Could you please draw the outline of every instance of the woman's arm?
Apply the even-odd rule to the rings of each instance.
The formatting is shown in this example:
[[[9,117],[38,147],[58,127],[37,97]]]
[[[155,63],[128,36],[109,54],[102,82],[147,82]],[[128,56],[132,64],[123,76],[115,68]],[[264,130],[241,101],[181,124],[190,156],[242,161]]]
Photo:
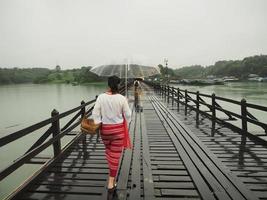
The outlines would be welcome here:
[[[95,123],[97,124],[102,122],[101,117],[101,109],[99,96],[96,100],[93,111],[92,112],[92,118],[93,118]]]
[[[128,102],[126,98],[124,99],[123,108],[123,112],[128,123],[129,121],[130,123],[131,117],[131,110],[130,110]]]

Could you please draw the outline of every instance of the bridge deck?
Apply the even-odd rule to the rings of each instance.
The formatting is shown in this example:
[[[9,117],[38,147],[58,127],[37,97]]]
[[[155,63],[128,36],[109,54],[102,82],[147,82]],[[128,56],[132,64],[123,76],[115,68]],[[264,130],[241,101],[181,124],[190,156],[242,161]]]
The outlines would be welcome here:
[[[182,115],[176,112],[176,105],[167,105],[148,87],[144,86],[142,102],[143,112],[133,112],[130,130],[134,149],[125,151],[122,157],[118,177],[118,189],[114,199],[223,199],[267,199],[267,149],[260,145],[248,140],[242,162],[240,162],[239,148],[241,136],[224,127],[219,127],[215,136],[210,137],[210,122],[204,118],[197,129],[194,124],[193,115],[189,113],[186,118]],[[106,189],[106,181],[108,174],[108,168],[104,153],[104,146],[99,138],[86,136],[79,133],[76,138],[64,151],[59,158],[50,162],[48,166],[31,181],[14,199],[112,199]]]

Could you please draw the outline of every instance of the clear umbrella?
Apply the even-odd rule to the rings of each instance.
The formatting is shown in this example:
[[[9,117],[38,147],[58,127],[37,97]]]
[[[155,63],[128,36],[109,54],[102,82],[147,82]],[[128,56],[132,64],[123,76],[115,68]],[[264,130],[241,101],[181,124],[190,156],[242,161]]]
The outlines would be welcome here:
[[[97,67],[92,68],[90,71],[100,76],[110,76],[115,75],[121,78],[125,78],[125,87],[127,84],[127,78],[142,78],[155,75],[160,73],[158,68],[153,67],[149,66],[144,66],[135,64],[131,64],[125,65],[127,64],[123,64],[119,65],[104,65]],[[127,88],[126,86],[126,90],[125,94],[128,96]]]
[[[126,70],[127,66],[126,68],[127,65],[123,64],[121,65],[105,65],[97,67],[95,67],[90,71],[100,76],[110,76],[115,75],[121,78],[141,78],[155,75],[160,73],[158,69],[158,68],[153,67],[149,66],[145,66],[134,64],[129,64],[128,66],[128,70]]]

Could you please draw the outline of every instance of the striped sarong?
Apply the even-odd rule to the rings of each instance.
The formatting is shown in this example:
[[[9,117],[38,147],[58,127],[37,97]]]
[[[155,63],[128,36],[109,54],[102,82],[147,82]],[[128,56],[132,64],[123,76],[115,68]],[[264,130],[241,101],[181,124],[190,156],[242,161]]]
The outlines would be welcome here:
[[[108,162],[109,168],[109,174],[111,177],[115,177],[117,173],[118,169],[119,161],[124,147],[125,131],[125,127],[124,123],[120,123],[122,124],[102,124],[101,129],[101,137],[103,142],[105,146],[105,152],[106,158]]]

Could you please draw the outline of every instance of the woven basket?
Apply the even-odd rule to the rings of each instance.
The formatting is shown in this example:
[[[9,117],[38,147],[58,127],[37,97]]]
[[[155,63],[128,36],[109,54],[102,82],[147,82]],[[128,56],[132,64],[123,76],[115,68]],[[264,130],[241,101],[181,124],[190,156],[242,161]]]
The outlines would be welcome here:
[[[83,118],[81,122],[81,131],[86,134],[90,134],[93,135],[98,133],[100,126],[100,124],[95,124],[93,119],[89,119]]]

